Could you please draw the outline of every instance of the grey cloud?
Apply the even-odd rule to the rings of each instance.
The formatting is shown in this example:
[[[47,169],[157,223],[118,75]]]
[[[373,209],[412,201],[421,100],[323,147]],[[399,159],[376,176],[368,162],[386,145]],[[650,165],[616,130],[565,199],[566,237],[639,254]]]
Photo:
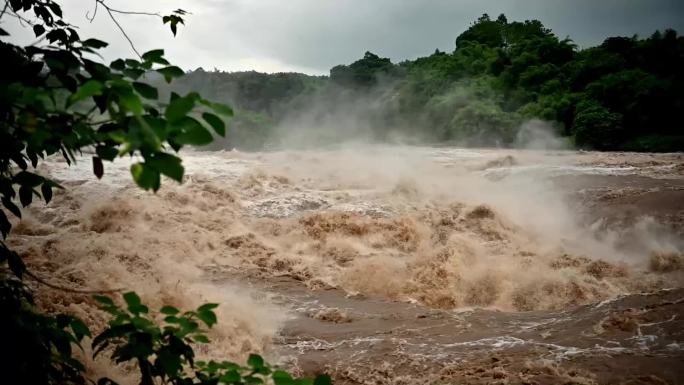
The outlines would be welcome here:
[[[676,0],[447,0],[341,0],[333,1],[311,0],[196,0],[191,2],[179,0],[150,0],[146,1],[121,0],[108,3],[121,9],[169,11],[181,7],[192,12],[187,24],[174,40],[160,22],[141,16],[121,16],[120,21],[142,50],[166,46],[169,58],[185,68],[217,68],[225,70],[300,71],[311,73],[327,73],[332,66],[357,60],[367,50],[389,57],[395,62],[428,54],[436,49],[453,51],[455,38],[478,16],[486,12],[493,16],[504,13],[512,20],[539,19],[561,37],[570,36],[581,46],[598,45],[606,36],[639,34],[648,35],[657,29],[674,28],[684,32],[684,2]],[[64,0],[66,12],[74,23],[81,25],[81,35],[99,37],[112,42],[105,57],[131,56],[131,49],[102,11],[91,25],[85,19],[85,12],[92,7],[92,2],[84,0]],[[10,28],[12,33],[20,33],[18,28]],[[24,38],[29,39],[25,30]]]

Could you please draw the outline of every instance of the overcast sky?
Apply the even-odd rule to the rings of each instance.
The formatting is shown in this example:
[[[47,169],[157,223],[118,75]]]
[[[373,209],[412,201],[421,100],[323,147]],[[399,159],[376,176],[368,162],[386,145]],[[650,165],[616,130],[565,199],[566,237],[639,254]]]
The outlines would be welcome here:
[[[266,72],[295,71],[313,74],[327,74],[332,65],[349,63],[361,57],[368,50],[396,61],[428,55],[436,49],[453,51],[455,38],[485,11],[493,17],[505,12],[509,20],[539,19],[561,37],[569,36],[582,47],[598,44],[607,36],[624,35],[649,35],[656,29],[673,28],[684,34],[684,0],[364,0],[106,0],[111,7],[124,10],[168,13],[178,7],[189,11],[186,24],[174,39],[160,20],[147,16],[119,15],[118,19],[141,51],[165,47],[169,60],[185,69],[206,68],[228,71],[255,70]],[[101,8],[92,24],[86,18],[86,13],[94,10],[94,0],[62,0],[65,16],[70,23],[80,26],[79,34],[83,37],[95,37],[112,43],[105,52],[105,58],[132,57],[133,53],[106,13]],[[4,16],[3,28],[9,31],[17,42],[33,41],[31,33]]]

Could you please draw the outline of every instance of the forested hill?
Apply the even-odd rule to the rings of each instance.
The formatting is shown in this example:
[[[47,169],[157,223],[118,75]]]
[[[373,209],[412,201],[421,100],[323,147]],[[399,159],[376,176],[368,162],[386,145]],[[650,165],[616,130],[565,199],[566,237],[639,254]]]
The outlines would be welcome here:
[[[522,124],[531,119],[547,120],[554,131],[581,148],[656,151],[683,151],[684,146],[684,37],[673,30],[657,31],[649,37],[610,37],[597,47],[579,49],[570,38],[561,39],[539,21],[509,22],[503,14],[494,20],[484,14],[456,39],[454,52],[436,52],[428,56],[396,63],[369,52],[352,64],[332,67],[329,78],[293,73],[264,74],[255,72],[224,73],[199,70],[189,73],[179,82],[181,91],[196,89],[211,98],[233,104],[239,109],[226,145],[254,149],[275,143],[300,129],[308,140],[324,142],[347,139],[359,135],[366,139],[381,140],[400,137],[431,142],[452,142],[482,146],[504,146],[516,144]]]

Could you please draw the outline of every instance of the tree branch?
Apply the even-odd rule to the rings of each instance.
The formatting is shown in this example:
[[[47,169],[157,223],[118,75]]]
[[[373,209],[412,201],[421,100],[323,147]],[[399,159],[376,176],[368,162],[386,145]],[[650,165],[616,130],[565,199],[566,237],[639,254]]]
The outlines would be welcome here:
[[[9,1],[5,1],[5,4],[1,12],[0,13],[0,19],[3,17],[6,12],[7,8],[8,10],[9,5]]]
[[[128,42],[132,49],[139,58],[143,58],[139,52],[136,48],[133,42],[115,17],[114,13],[120,14],[131,15],[139,15],[162,17],[159,13],[144,12],[134,11],[124,11],[112,8],[107,5],[104,0],[95,0],[95,6],[92,17],[89,16],[89,13],[86,13],[86,17],[91,23],[96,16],[99,5],[105,8],[105,9],[122,34]]]
[[[35,41],[32,43],[28,45],[30,46],[35,46],[39,43],[43,41],[48,37],[45,34],[39,38]]]
[[[10,12],[6,14],[8,15],[17,18],[22,26],[23,27],[24,26],[23,23],[25,23],[31,26],[35,23],[26,18],[21,16],[12,10],[10,8]],[[3,12],[4,14],[4,9]]]
[[[161,18],[163,16],[158,13],[147,12],[137,11],[124,11],[112,8],[105,4],[104,0],[95,0],[96,4],[100,4],[104,7],[109,11],[114,13],[132,15],[138,15],[155,16]]]
[[[138,57],[142,59],[141,55],[136,48],[133,42],[122,27],[118,22],[114,16],[111,9],[101,2],[101,0],[95,0],[101,3],[105,8],[113,22],[114,22],[128,42],[132,49],[136,54]]]
[[[90,21],[92,23],[96,16],[97,15],[98,7],[100,3],[101,2],[95,1],[95,6],[92,17],[89,16],[89,12],[87,10],[86,15],[86,19]]]

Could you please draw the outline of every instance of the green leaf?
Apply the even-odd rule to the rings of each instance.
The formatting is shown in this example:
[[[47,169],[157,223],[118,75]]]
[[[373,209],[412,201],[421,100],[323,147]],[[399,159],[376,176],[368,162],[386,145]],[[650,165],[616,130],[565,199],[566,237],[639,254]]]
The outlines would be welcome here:
[[[63,191],[64,187],[63,186],[53,180],[47,179],[46,178],[46,182],[50,183],[51,186],[55,188],[62,189]]]
[[[183,70],[176,66],[166,66],[168,67],[161,68],[156,70],[156,71],[164,76],[167,83],[171,81],[174,78],[181,77],[179,76],[185,75],[184,74]]]
[[[180,144],[203,145],[213,142],[213,137],[209,131],[205,128],[196,120],[189,117],[187,117],[173,125],[175,129],[180,127],[181,131],[172,138],[176,142]]]
[[[164,314],[170,315],[174,315],[179,313],[179,311],[177,308],[170,306],[163,306],[160,310],[161,313]]]
[[[15,153],[10,155],[10,156],[15,163],[23,170],[25,170],[28,166],[25,160],[24,161],[24,156],[20,153]]]
[[[143,163],[136,163],[131,166],[130,170],[134,180],[140,187],[146,190],[152,190],[156,192],[160,186],[160,176],[159,172],[148,166]]]
[[[33,30],[36,37],[38,37],[42,35],[45,31],[45,29],[42,25],[38,24],[37,24],[33,26]]]
[[[147,313],[148,309],[141,301],[140,297],[134,292],[128,292],[123,294],[124,301],[126,302],[128,310],[132,313],[136,314],[143,313]]]
[[[132,306],[141,305],[141,300],[137,293],[133,292],[127,292],[123,294],[123,297],[125,301],[128,306]]]
[[[27,156],[30,160],[33,167],[36,168],[38,163],[38,156],[33,150],[29,149],[26,150]]]
[[[53,193],[52,192],[52,187],[50,183],[46,182],[41,185],[41,191],[46,204],[50,202],[52,198]]]
[[[205,323],[208,327],[212,327],[217,322],[217,318],[214,312],[210,310],[206,310],[197,313],[197,317]]]
[[[135,80],[136,80],[141,76],[143,75],[145,71],[141,69],[135,68],[127,68],[122,71],[126,76],[127,76]]]
[[[14,11],[19,11],[23,6],[22,0],[9,0],[9,2],[11,6]]]
[[[138,115],[142,114],[143,110],[143,106],[141,101],[138,96],[131,92],[132,93],[119,93],[119,101],[122,106],[133,113],[133,114]]]
[[[93,348],[96,348],[94,355],[95,356],[103,349],[108,345],[110,341],[119,337],[125,336],[135,331],[135,328],[131,323],[125,324],[112,326],[93,338],[92,344]]]
[[[96,152],[99,157],[105,160],[109,161],[113,161],[116,157],[118,153],[117,147],[105,145],[101,145],[96,147]]]
[[[86,82],[78,88],[78,89],[69,99],[71,104],[95,95],[101,95],[103,87],[102,83],[96,80],[91,79]]]
[[[198,323],[189,319],[185,317],[182,317],[178,320],[180,321],[179,323],[181,327],[181,333],[184,334],[189,334],[197,331],[199,327]]]
[[[70,325],[75,335],[79,341],[85,336],[91,337],[91,333],[88,327],[80,319],[76,318],[75,318],[71,321]]]
[[[145,115],[143,118],[143,122],[150,128],[157,138],[157,141],[162,141],[166,140],[167,134],[167,121],[161,118],[156,117],[149,115]]]
[[[142,55],[143,60],[149,62],[161,64],[166,65],[168,65],[168,61],[167,61],[163,58],[164,54],[164,50],[162,49],[155,49],[157,50],[152,50],[147,52]]]
[[[110,306],[114,306],[115,305],[112,299],[109,297],[108,296],[94,295],[93,298],[97,301],[104,305]]]
[[[10,250],[7,256],[8,265],[10,269],[20,280],[25,270],[25,265],[21,257],[15,252]]]
[[[68,36],[65,30],[63,29],[51,29],[46,35],[46,37],[50,43],[58,42],[61,44],[67,44],[69,40]]]
[[[104,173],[104,167],[102,161],[102,159],[96,156],[95,155],[92,159],[93,169],[94,175],[99,179],[101,179]]]
[[[203,119],[211,126],[217,134],[221,136],[225,136],[225,123],[217,116],[213,114],[206,112],[202,114]]]
[[[11,224],[3,210],[0,210],[0,232],[4,238],[7,236],[11,229]],[[0,258],[1,261],[3,259],[1,258]]]
[[[21,171],[12,177],[12,182],[23,186],[32,187],[36,187],[45,182],[45,178],[39,175],[26,171]]]
[[[290,374],[281,370],[275,370],[272,376],[275,384],[276,385],[292,385],[294,381]]]
[[[224,104],[216,103],[212,103],[212,104],[211,108],[216,112],[220,114],[228,116],[232,116],[233,112],[232,108]]]
[[[92,61],[87,59],[83,59],[84,67],[87,72],[91,74],[93,79],[99,80],[103,82],[111,78],[111,72],[110,68],[100,63]]]
[[[137,68],[141,66],[141,64],[139,61],[132,59],[125,59],[124,61],[126,65],[127,66],[131,68]]]
[[[184,169],[181,163],[181,159],[173,155],[165,153],[157,153],[151,158],[146,159],[146,164],[163,174],[181,183],[184,173]]]
[[[122,59],[118,59],[114,61],[110,64],[110,68],[121,71],[124,69],[125,69],[125,63]]]
[[[156,88],[149,85],[145,83],[138,82],[134,82],[133,85],[134,89],[142,96],[145,98],[150,99],[156,100],[158,97],[158,92]]]
[[[204,304],[199,307],[198,306],[197,312],[200,312],[212,310],[218,307],[219,305],[220,304],[212,303],[207,303],[205,304]]]
[[[19,191],[19,195],[20,201],[23,207],[26,207],[31,204],[32,200],[33,192],[32,188],[24,185],[20,187]]]
[[[65,357],[67,358],[63,358],[64,362],[69,366],[76,370],[81,372],[85,371],[85,366],[78,360],[72,357]]]
[[[60,5],[56,3],[52,2],[50,3],[47,4],[47,5],[54,14],[59,17],[62,17],[62,11]]]
[[[251,368],[258,369],[264,367],[264,362],[263,358],[259,355],[255,354],[250,354],[248,358],[247,363]]]
[[[164,50],[162,49],[154,49],[156,50],[151,50],[142,54],[142,58],[145,60],[150,60],[162,57],[164,54]]]
[[[166,108],[165,112],[165,116],[168,121],[172,123],[177,121],[183,118],[194,108],[195,102],[195,98],[188,96],[180,97],[172,100]]]
[[[227,105],[224,104],[211,102],[207,100],[201,98],[200,103],[210,108],[215,112],[218,114],[226,116],[233,116],[233,111],[231,107]]]
[[[170,349],[163,349],[157,352],[157,357],[155,360],[155,367],[158,367],[161,372],[166,374],[170,376],[176,376],[182,368],[181,357],[179,353],[175,351],[171,351]]]
[[[136,315],[142,313],[148,313],[149,310],[147,306],[140,304],[142,305],[129,306],[128,309],[131,313],[136,314]]]
[[[13,186],[13,182],[11,180],[1,177],[0,178],[0,192],[4,197],[5,198],[14,198],[16,195],[16,193]]]
[[[332,380],[330,376],[326,374],[322,374],[317,376],[314,381],[314,385],[332,385]]]
[[[96,49],[103,48],[108,46],[108,43],[97,39],[91,38],[88,39],[82,42],[82,45],[88,47],[94,48]]]
[[[211,341],[204,335],[195,335],[193,338],[194,341],[200,343],[208,343]]]
[[[227,384],[237,383],[241,381],[241,377],[237,371],[233,369],[228,371],[219,378],[219,382]]]

